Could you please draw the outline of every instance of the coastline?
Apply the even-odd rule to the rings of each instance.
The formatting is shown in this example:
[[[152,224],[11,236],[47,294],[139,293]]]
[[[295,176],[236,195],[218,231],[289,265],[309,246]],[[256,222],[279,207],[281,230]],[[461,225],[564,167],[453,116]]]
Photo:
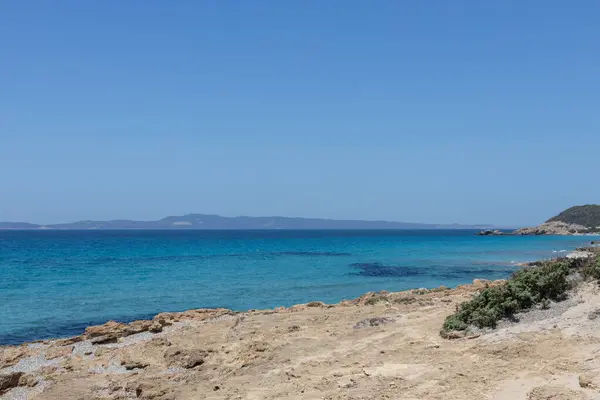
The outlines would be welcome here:
[[[36,345],[46,345],[55,344],[61,346],[87,341],[91,344],[113,344],[126,337],[148,332],[153,333],[161,333],[164,329],[185,321],[193,320],[198,321],[205,321],[226,316],[263,315],[278,313],[294,312],[308,308],[325,308],[330,309],[341,307],[369,305],[370,301],[381,296],[388,296],[400,298],[444,292],[450,295],[467,292],[474,292],[489,285],[504,283],[505,279],[491,280],[475,278],[472,283],[463,284],[452,288],[443,285],[437,288],[418,288],[395,292],[384,291],[368,292],[356,298],[348,300],[343,300],[337,303],[325,303],[321,301],[313,301],[293,305],[288,307],[282,306],[265,309],[249,309],[245,311],[237,311],[225,308],[202,308],[171,312],[161,312],[148,319],[137,319],[130,322],[123,322],[111,320],[99,325],[88,325],[82,334],[78,335],[33,340],[15,344],[0,344],[0,350],[13,347]]]
[[[508,326],[493,332],[484,332],[452,340],[440,339],[439,330],[445,317],[453,312],[457,306],[485,288],[505,282],[474,279],[472,283],[451,288],[415,289],[397,292],[370,292],[352,300],[331,304],[316,301],[287,307],[239,312],[223,309],[201,309],[156,314],[152,319],[121,323],[112,321],[87,328],[84,334],[68,338],[40,340],[16,345],[0,346],[0,396],[9,400],[79,398],[172,400],[176,399],[283,398],[319,398],[342,399],[335,394],[352,392],[359,396],[368,396],[374,391],[392,396],[401,388],[408,398],[440,399],[449,392],[457,399],[475,398],[490,389],[489,381],[512,379],[510,371],[502,368],[504,353],[493,349],[523,342],[523,330],[533,332],[526,341],[533,352],[519,353],[526,369],[533,358],[552,365],[556,360],[555,347],[565,345],[564,331],[590,336],[591,323],[586,313],[600,303],[599,291],[586,287],[584,304],[574,301],[562,304],[556,311],[562,313],[583,306],[581,320],[588,324],[585,329],[573,325],[573,316],[565,320],[558,314],[546,321]],[[463,376],[478,376],[485,372],[486,385],[458,379],[455,371],[462,371]],[[582,346],[581,339],[569,337],[574,346]],[[592,337],[584,344],[596,343],[600,352],[600,342]],[[482,351],[487,355],[485,359],[477,357]],[[431,387],[431,381],[439,382],[439,386]],[[465,359],[474,365],[465,366]]]
[[[392,293],[368,293],[356,299],[331,305],[315,302],[290,307],[234,313],[227,310],[198,310],[163,315],[165,325],[161,332],[146,331],[117,338],[116,342],[91,344],[91,339],[58,339],[1,348],[0,383],[4,384],[2,399],[15,400],[101,399],[105,400],[280,399],[348,399],[393,398],[427,400],[489,398],[501,400],[563,398],[573,400],[593,399],[582,395],[595,392],[596,376],[599,369],[591,355],[600,352],[600,320],[588,318],[600,304],[599,289],[587,286],[573,296],[572,301],[561,303],[543,320],[523,318],[523,322],[451,340],[440,338],[440,329],[445,318],[461,303],[495,282],[477,281],[451,289],[414,290]],[[118,325],[107,324],[88,330],[90,336],[123,331]],[[541,393],[547,397],[532,396]]]
[[[143,346],[169,346],[174,337],[192,329],[210,329],[213,325],[222,324],[228,325],[228,337],[244,321],[257,318],[280,316],[285,319],[325,312],[331,315],[348,312],[353,313],[367,310],[376,312],[383,306],[390,310],[396,311],[414,307],[426,309],[435,303],[447,307],[465,300],[483,288],[500,283],[505,280],[490,281],[474,278],[473,283],[461,285],[454,288],[441,287],[432,289],[414,289],[398,292],[369,292],[352,300],[344,300],[334,305],[316,301],[286,307],[238,312],[226,309],[196,309],[179,312],[160,313],[148,320],[138,320],[128,323],[109,321],[102,325],[89,326],[83,334],[71,337],[39,340],[13,345],[0,345],[0,378],[13,375],[12,390],[7,390],[0,385],[0,398],[13,400],[24,399],[37,395],[42,397],[58,376],[72,371],[73,360],[86,363],[91,367],[105,354],[112,352],[124,359],[116,363],[114,354],[91,374],[102,374],[127,375],[131,373],[137,374],[145,367],[143,362],[131,361],[124,354],[128,348]],[[352,328],[357,329],[382,325],[396,320],[392,318],[371,317],[355,322]],[[205,362],[196,364],[191,355],[184,355],[171,370],[179,372],[199,366]],[[286,328],[286,333],[293,333],[302,329],[300,325],[292,325]]]
[[[449,287],[442,285],[438,288],[416,288],[393,292],[383,290],[378,292],[367,292],[354,299],[344,299],[337,303],[325,303],[321,301],[312,301],[292,305],[288,307],[284,306],[262,309],[248,309],[244,311],[238,311],[226,308],[193,308],[181,311],[158,312],[147,318],[133,319],[122,321],[111,319],[102,324],[88,325],[80,335],[68,335],[29,340],[17,343],[0,344],[0,349],[31,344],[56,342],[63,343],[74,343],[91,339],[100,344],[108,343],[115,340],[114,336],[120,338],[149,331],[155,333],[161,332],[162,328],[170,325],[169,321],[179,322],[181,320],[198,318],[198,315],[202,315],[201,319],[209,318],[213,313],[217,317],[224,315],[242,315],[246,313],[261,313],[279,312],[298,309],[308,304],[317,304],[330,308],[354,304],[364,298],[379,293],[398,294],[420,292],[435,292],[443,288],[447,290],[463,289],[472,285],[479,287],[482,282],[503,282],[505,279],[493,280],[474,278],[472,284],[461,284],[454,287]],[[590,254],[590,249],[595,248],[593,244],[589,246],[579,247],[565,254],[566,258],[578,258],[585,257]],[[509,265],[516,268],[532,266],[543,260],[515,263]],[[99,337],[108,335],[109,337]]]

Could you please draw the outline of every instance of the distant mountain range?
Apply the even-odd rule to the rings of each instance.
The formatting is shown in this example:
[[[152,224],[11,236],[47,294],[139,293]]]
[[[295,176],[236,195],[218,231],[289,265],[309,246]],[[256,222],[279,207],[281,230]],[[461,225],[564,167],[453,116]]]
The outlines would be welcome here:
[[[0,230],[30,229],[90,230],[157,229],[235,230],[252,229],[351,229],[488,229],[494,227],[490,225],[428,224],[381,221],[341,220],[310,218],[272,217],[224,217],[216,215],[194,214],[190,214],[182,216],[171,216],[155,221],[114,220],[108,221],[81,221],[69,223],[42,225],[20,222],[0,222]]]

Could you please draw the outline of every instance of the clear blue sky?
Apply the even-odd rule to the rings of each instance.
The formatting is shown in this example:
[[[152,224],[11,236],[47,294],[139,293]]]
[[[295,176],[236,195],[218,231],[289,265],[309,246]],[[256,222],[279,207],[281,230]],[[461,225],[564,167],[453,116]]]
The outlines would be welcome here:
[[[0,2],[0,220],[48,223],[87,219],[152,219],[192,212],[228,215],[272,215],[393,220],[419,222],[518,225],[538,223],[572,204],[600,203],[600,3],[596,1],[373,1],[6,1]]]

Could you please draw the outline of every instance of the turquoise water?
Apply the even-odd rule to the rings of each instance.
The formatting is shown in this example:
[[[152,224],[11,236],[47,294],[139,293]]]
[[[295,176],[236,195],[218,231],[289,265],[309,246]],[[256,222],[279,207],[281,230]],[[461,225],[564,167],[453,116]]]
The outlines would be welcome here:
[[[571,250],[590,241],[584,237],[477,237],[470,231],[279,231],[0,231],[0,344],[79,334],[88,325],[102,323],[110,319],[127,321],[147,317],[159,312],[206,307],[223,307],[239,310],[285,306],[316,300],[335,302],[356,297],[368,291],[395,291],[420,287],[451,286],[471,282],[473,278],[505,278],[515,270],[514,263],[551,257],[561,250]]]

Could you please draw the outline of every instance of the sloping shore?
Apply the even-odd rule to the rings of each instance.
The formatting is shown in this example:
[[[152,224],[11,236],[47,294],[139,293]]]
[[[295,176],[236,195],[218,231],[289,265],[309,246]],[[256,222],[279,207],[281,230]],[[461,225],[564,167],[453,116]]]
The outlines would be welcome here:
[[[444,320],[457,306],[491,283],[478,281],[452,289],[417,290],[395,293],[369,293],[355,300],[329,305],[317,302],[285,308],[235,313],[228,310],[194,310],[182,313],[160,314],[151,321],[139,321],[128,325],[114,323],[88,328],[84,336],[1,348],[0,383],[6,399],[376,399],[531,399],[600,399],[600,318],[593,317],[600,306],[600,292],[594,284],[581,286],[568,303],[558,307],[544,319],[530,319],[483,334],[451,340],[441,339],[439,332]]]

